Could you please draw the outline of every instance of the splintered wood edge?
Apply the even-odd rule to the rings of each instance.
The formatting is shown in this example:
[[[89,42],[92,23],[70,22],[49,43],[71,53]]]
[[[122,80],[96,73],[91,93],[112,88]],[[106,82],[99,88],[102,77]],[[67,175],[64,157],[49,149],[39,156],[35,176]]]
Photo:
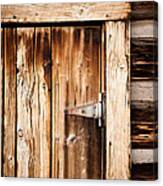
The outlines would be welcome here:
[[[116,20],[120,20],[127,19],[129,16],[131,11],[131,7],[130,3],[124,2],[110,2],[104,3],[64,3],[42,4],[28,4],[20,5],[22,4],[12,5],[1,5],[1,18],[2,24],[5,23],[28,23],[59,22],[65,22],[72,21],[70,22],[79,21],[95,21]]]

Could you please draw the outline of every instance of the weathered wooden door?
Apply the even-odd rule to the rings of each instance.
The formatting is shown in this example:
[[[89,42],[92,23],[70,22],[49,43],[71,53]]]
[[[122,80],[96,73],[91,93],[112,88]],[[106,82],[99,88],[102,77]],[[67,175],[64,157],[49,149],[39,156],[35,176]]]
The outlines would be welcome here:
[[[20,5],[12,6],[4,5],[2,9],[2,45],[0,69],[0,112],[2,119],[0,117],[0,124],[2,127],[2,159],[2,176],[35,177],[76,178],[85,178],[130,179],[130,135],[130,24],[129,15],[131,11],[130,3],[100,3],[64,4]],[[104,93],[106,96],[106,101],[104,105]]]
[[[2,149],[3,162],[2,173],[5,176],[32,177],[83,178],[102,178],[102,165],[101,160],[102,156],[101,147],[101,128],[98,123],[102,124],[100,118],[94,116],[96,110],[98,111],[99,94],[101,90],[101,27],[97,25],[93,26],[85,25],[67,26],[60,26],[32,27],[3,28],[2,33],[2,81],[5,82],[1,88],[3,93],[2,108],[4,114],[3,119],[3,141],[4,145]],[[86,109],[92,108],[88,113],[79,113],[80,107]],[[75,108],[75,112],[71,111]]]
[[[95,118],[93,114],[93,105],[99,101],[98,95],[99,96],[101,84],[100,75],[100,59],[101,33],[100,26],[91,26],[79,27],[75,27],[53,28],[52,33],[52,51],[53,59],[52,57],[53,65],[53,91],[55,92],[53,98],[53,117],[54,119],[53,124],[55,132],[54,147],[54,173],[55,177],[78,178],[101,178],[101,130],[98,124],[98,118]]]

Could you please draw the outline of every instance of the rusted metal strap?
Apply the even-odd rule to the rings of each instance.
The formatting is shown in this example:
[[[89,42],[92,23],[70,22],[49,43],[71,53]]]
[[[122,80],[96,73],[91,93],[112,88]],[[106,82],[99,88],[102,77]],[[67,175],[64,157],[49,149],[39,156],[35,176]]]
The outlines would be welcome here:
[[[75,107],[71,108],[69,108],[65,109],[65,113],[69,115],[79,116],[88,118],[92,118],[97,119],[101,117],[100,104],[101,103],[91,103],[93,104],[88,104]]]
[[[66,108],[65,110],[65,114],[70,115],[84,117],[88,118],[97,119],[99,120],[99,126],[102,126],[102,120],[105,114],[103,113],[105,109],[104,108],[105,105],[104,100],[106,99],[103,99],[103,93],[99,93],[99,101],[96,103],[92,103],[79,106],[78,106],[71,108]]]

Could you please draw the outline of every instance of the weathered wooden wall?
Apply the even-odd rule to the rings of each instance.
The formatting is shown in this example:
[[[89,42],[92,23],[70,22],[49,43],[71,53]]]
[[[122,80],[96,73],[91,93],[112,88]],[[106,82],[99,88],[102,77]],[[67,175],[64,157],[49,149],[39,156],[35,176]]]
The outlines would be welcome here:
[[[132,127],[131,131],[132,147],[132,155],[131,159],[133,160],[132,169],[132,179],[148,180],[152,180],[157,178],[157,132],[158,128],[157,111],[157,70],[158,66],[157,41],[157,3],[153,2],[133,2],[131,5],[132,9],[131,18],[131,101],[131,123]]]

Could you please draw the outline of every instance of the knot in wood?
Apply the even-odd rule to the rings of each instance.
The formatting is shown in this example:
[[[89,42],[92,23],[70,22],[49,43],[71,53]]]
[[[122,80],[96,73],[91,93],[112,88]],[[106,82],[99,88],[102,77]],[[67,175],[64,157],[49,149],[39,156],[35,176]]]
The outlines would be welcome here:
[[[82,112],[83,115],[85,112],[85,110],[80,111]]]
[[[44,83],[42,83],[42,88],[45,89],[46,88],[46,84]]]
[[[18,131],[18,135],[21,139],[23,136],[23,129],[19,129]]]
[[[8,157],[8,161],[12,161],[13,159],[13,158],[10,154]]]
[[[51,61],[48,61],[44,63],[44,67],[47,68],[45,67],[50,67],[51,65]]]
[[[121,70],[125,68],[125,65],[123,64],[121,64],[120,67]]]
[[[109,39],[111,39],[112,35],[110,33],[109,35]]]
[[[80,15],[83,14],[84,10],[85,9],[80,9]]]
[[[104,17],[108,18],[109,16],[109,14],[105,14],[107,15]]]
[[[59,142],[60,138],[59,140],[59,137],[55,137],[55,141],[58,142]]]
[[[13,19],[16,19],[18,17],[15,15],[13,15]]]
[[[70,134],[67,139],[66,142],[67,140],[67,145],[71,143],[75,142],[76,138],[76,135],[74,134]]]

